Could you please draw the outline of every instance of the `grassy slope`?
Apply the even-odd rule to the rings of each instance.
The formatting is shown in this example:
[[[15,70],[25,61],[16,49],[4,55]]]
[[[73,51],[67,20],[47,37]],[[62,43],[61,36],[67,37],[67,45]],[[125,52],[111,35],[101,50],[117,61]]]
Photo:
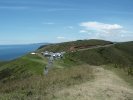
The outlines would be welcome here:
[[[0,67],[9,62],[2,62],[1,60],[0,65]]]
[[[67,59],[68,61],[68,59],[73,60],[82,61],[91,65],[98,65],[113,64],[120,67],[132,67],[133,63],[133,54],[132,49],[133,51],[133,42],[128,42],[126,43],[122,43],[116,44],[112,46],[108,47],[103,47],[89,50],[81,51],[70,53],[66,55]]]
[[[43,73],[43,69],[46,64],[46,61],[42,60],[40,57],[33,55],[26,55],[22,57],[15,60],[9,62],[5,64],[0,67],[0,80],[3,81],[14,79],[18,79],[28,77],[35,74],[41,74]]]
[[[62,43],[49,45],[47,46],[41,46],[38,51],[41,52],[42,51],[46,51],[46,50],[55,52],[64,51],[69,51],[70,47],[73,46],[84,46],[88,45],[92,46],[101,45],[111,44],[112,42],[101,40],[97,40],[93,39],[91,40],[81,40],[69,42]]]
[[[71,87],[76,84],[80,84],[87,81],[91,79],[92,80],[94,76],[93,77],[93,72],[91,68],[90,68],[88,64],[93,65],[113,64],[119,66],[117,65],[124,67],[130,67],[132,66],[133,58],[132,47],[133,49],[133,42],[128,42],[130,43],[125,43],[117,44],[114,46],[104,48],[100,48],[91,50],[80,51],[66,54],[64,59],[55,61],[54,69],[50,70],[50,74],[46,77],[42,75],[43,73],[44,66],[46,65],[46,59],[42,59],[41,57],[34,55],[27,55],[20,58],[12,61],[3,65],[4,64],[1,65],[0,70],[0,81],[1,79],[0,86],[1,90],[0,91],[0,99],[7,100],[11,100],[11,99],[15,100],[22,99],[30,100],[32,97],[32,100],[41,99],[48,99],[46,100],[56,99],[55,95],[53,95],[53,91],[55,93],[65,88]],[[81,41],[65,43],[47,46],[43,48],[42,47],[37,51],[40,52],[46,50],[55,51],[68,50],[71,45],[88,45],[86,44],[93,45],[97,45],[102,44],[100,45],[110,44],[110,42],[103,41],[97,40],[99,41],[93,40],[89,41],[85,40],[86,41]],[[13,81],[7,81],[6,83],[6,80],[12,80],[13,78]],[[3,80],[4,84],[2,82]]]
[[[29,77],[22,80],[11,81],[3,84],[2,82],[0,85],[0,99],[9,100],[16,100],[20,99],[29,100],[49,100],[55,99],[54,93],[63,89],[66,88],[70,87],[76,84],[80,84],[82,83],[90,80],[94,78],[93,77],[92,70],[87,66],[84,65],[80,66],[68,68],[60,68],[62,69],[55,68],[51,70],[50,71],[48,75],[46,76],[43,75],[43,76],[38,75]]]
[[[42,58],[36,55],[26,55],[22,57],[7,63],[3,65],[4,64],[1,64],[0,71],[0,84],[1,88],[0,93],[3,93],[0,95],[0,99],[17,99],[30,97],[28,96],[32,95],[32,97],[36,96],[40,95],[39,94],[43,96],[43,98],[52,98],[54,97],[49,97],[53,95],[48,96],[53,92],[51,91],[56,92],[56,91],[66,87],[71,86],[75,84],[79,84],[84,82],[90,80],[93,76],[91,69],[88,67],[83,65],[81,66],[76,66],[80,64],[79,63],[73,60],[57,60],[54,65],[54,69],[51,70],[49,75],[46,77],[43,76],[43,69],[47,62],[46,59],[42,59]],[[86,39],[85,41],[79,41],[71,43],[64,43],[58,44],[62,46],[53,46],[49,48],[51,51],[55,51],[59,50],[60,51],[63,47],[64,49],[62,50],[67,50],[67,49],[71,44],[78,45],[78,44],[82,45],[85,43],[91,45],[99,45],[99,44],[103,45],[111,42],[107,42],[99,40],[98,41],[92,40],[89,43]],[[43,50],[42,49],[38,51],[40,52]],[[46,46],[45,48],[48,48],[49,46],[48,47]],[[71,67],[74,66],[76,67]],[[30,81],[30,85],[29,83]]]
[[[96,78],[92,81],[89,81],[82,84],[76,85],[72,87],[69,87],[60,91],[58,91],[54,94],[56,98],[59,98],[56,100],[133,100],[133,88],[126,82],[123,79],[113,72],[109,70],[107,70],[100,66],[91,66],[93,69],[93,73],[95,77]],[[127,79],[127,76],[126,77]]]

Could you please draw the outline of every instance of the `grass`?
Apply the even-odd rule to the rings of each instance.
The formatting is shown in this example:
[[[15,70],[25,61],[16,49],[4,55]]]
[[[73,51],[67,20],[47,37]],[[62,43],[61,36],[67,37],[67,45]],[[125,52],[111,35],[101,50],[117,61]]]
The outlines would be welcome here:
[[[4,61],[2,62],[1,60],[0,65],[0,67],[7,63],[9,63]]]
[[[8,63],[3,65],[3,66],[0,67],[0,79],[1,81],[5,81],[10,80],[23,78],[28,77],[32,75],[37,75],[35,74],[39,75],[43,74],[43,71],[44,67],[46,64],[43,59],[35,55],[26,55],[18,59],[12,61]]]
[[[2,97],[5,100],[19,100],[17,99],[26,100],[34,100],[38,99],[45,100],[50,100],[56,98],[53,94],[60,90],[64,88],[67,88],[77,84],[80,84],[93,79],[93,72],[91,68],[86,65],[81,65],[83,66],[78,66],[67,68],[59,69],[55,68],[52,70],[50,70],[49,74],[47,76],[43,76],[37,75],[39,76],[34,76],[21,80],[17,80],[2,84],[1,82],[0,87],[0,93],[3,93],[0,95],[0,99],[2,100]]]
[[[62,51],[69,51],[69,49],[73,46],[78,46],[76,47],[81,46],[90,46],[103,45],[112,44],[112,42],[101,40],[97,40],[94,39],[90,40],[82,40],[67,42],[57,44],[53,44],[45,46],[41,46],[38,50],[38,52],[45,51],[59,52]]]
[[[70,87],[77,84],[80,84],[93,79],[92,69],[86,65],[79,66],[77,62],[76,61],[66,60],[65,59],[57,60],[54,62],[54,66],[49,72],[47,76],[44,76],[43,74],[44,66],[46,66],[47,62],[48,61],[44,58],[43,60],[40,56],[36,55],[31,55],[29,54],[17,59],[10,62],[5,65],[1,66],[0,71],[1,80],[0,85],[0,99],[3,100],[16,100],[20,99],[29,100],[43,99],[50,100],[56,97],[52,94],[64,88]]]
[[[95,77],[96,78],[92,81],[89,81],[82,84],[76,85],[72,87],[69,87],[60,91],[59,90],[56,94],[57,100],[132,100],[133,96],[133,87],[130,87],[127,82],[126,82],[120,77],[113,72],[104,68],[100,66],[91,66],[93,69],[93,73]],[[126,78],[129,78],[127,75]]]
[[[133,86],[133,79],[132,75],[128,75],[128,74],[124,72],[128,72],[126,71],[127,69],[120,68],[113,65],[105,65],[101,67],[103,67],[103,68],[111,71],[118,75],[120,78],[124,79],[124,81],[125,81],[131,86]]]
[[[70,88],[76,85],[84,83],[88,81],[92,81],[94,78],[93,74],[94,76],[93,69],[89,66],[92,65],[99,65],[97,66],[105,65],[106,69],[108,69],[115,72],[126,81],[133,85],[132,77],[133,71],[133,51],[132,53],[133,47],[133,42],[120,43],[113,45],[109,47],[104,47],[87,50],[80,51],[74,52],[69,52],[70,47],[72,46],[91,45],[89,46],[96,45],[100,45],[111,44],[112,42],[100,40],[79,40],[77,41],[69,42],[51,45],[43,46],[38,49],[37,52],[41,52],[46,50],[53,51],[67,51],[67,53],[65,54],[63,59],[58,60],[54,61],[54,66],[49,72],[47,76],[43,76],[44,65],[45,67],[47,63],[47,59],[43,58],[38,55],[32,55],[28,54],[24,56],[9,62],[0,62],[0,100],[31,100],[50,100],[54,99],[56,100],[56,96],[53,94],[61,90],[69,87]]]
[[[128,42],[130,43],[122,43],[118,44],[108,47],[104,47],[92,49],[82,51],[72,52],[68,53],[66,56],[66,60],[78,62],[81,62],[86,63],[92,65],[105,65],[112,64],[120,68],[126,69],[126,73],[130,74],[131,76],[133,73],[133,51],[132,53],[133,46],[133,42]]]
[[[94,65],[101,65],[112,64],[116,66],[118,66],[124,69],[125,69],[126,66],[126,73],[131,74],[129,75],[133,74],[133,66],[132,68],[133,62],[133,51],[132,53],[133,46],[133,42],[127,42],[123,43],[118,43],[109,47],[104,47],[87,50],[80,51],[74,52],[68,52],[66,53],[64,58],[60,60],[55,61],[54,66],[54,67],[58,68],[71,67],[85,64]],[[43,73],[44,65],[45,67],[47,63],[47,59],[44,59],[37,55],[31,55],[29,54],[15,60],[11,61],[7,63],[3,62],[0,62],[0,80],[3,81],[15,79],[25,78],[26,76],[28,77],[34,75],[42,75]],[[62,43],[49,45],[40,47],[37,52],[46,51],[44,50],[57,51],[66,50],[66,51],[72,46],[91,45],[89,46],[96,45],[100,45],[111,44],[112,42],[101,40],[79,40],[77,41],[68,42]]]

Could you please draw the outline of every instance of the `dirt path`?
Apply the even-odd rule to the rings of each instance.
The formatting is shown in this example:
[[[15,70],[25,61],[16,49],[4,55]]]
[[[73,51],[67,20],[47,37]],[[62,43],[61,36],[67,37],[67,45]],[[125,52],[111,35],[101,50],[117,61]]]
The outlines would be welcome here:
[[[101,48],[105,47],[109,47],[115,45],[116,43],[112,44],[110,44],[104,45],[102,47],[102,45],[90,47],[89,48],[81,49],[80,49],[76,51],[81,51],[93,49]]]
[[[76,85],[70,88],[64,89],[56,93],[55,94],[55,100],[133,100],[133,91],[132,87],[129,86],[124,80],[119,77],[114,73],[108,70],[103,69],[102,67],[92,66],[94,69],[95,77],[96,77],[93,81],[89,81],[85,83],[78,85]]]

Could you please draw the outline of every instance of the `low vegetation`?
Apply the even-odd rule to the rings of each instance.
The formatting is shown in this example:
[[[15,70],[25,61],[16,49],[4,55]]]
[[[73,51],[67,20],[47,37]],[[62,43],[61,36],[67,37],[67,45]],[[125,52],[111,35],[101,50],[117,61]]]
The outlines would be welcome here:
[[[80,84],[93,79],[92,69],[85,65],[81,66],[79,66],[68,68],[59,69],[57,68],[52,69],[47,76],[42,75],[32,76],[28,78],[25,78],[20,80],[10,81],[6,83],[1,83],[0,86],[0,99],[3,100],[19,100],[17,99],[24,100],[37,100],[39,99],[44,100],[48,100],[55,99],[54,93],[65,88],[67,88],[77,84]]]
[[[88,64],[93,65],[113,65],[114,67],[118,67],[123,69],[127,71],[126,72],[130,75],[132,75],[133,73],[133,51],[132,53],[133,46],[133,42],[129,42],[125,43],[120,43],[107,47],[103,47],[94,49],[82,50],[84,51],[71,52],[66,55],[66,59],[63,60],[67,60],[69,59],[71,61],[81,62],[81,61]]]
[[[110,77],[115,78],[114,81],[118,81],[120,76],[121,81],[117,83],[109,83],[113,86],[119,86],[118,83],[124,88],[120,89],[112,87],[107,87],[102,84],[96,87],[97,88],[93,91],[99,97],[94,98],[99,98],[103,90],[106,94],[108,90],[113,88],[112,96],[111,94],[103,95],[102,100],[104,100],[106,95],[107,100],[114,100],[107,98],[113,97],[117,97],[113,92],[119,94],[119,99],[115,100],[132,100],[132,94],[131,90],[129,91],[123,92],[125,88],[124,86],[129,89],[127,83],[130,83],[131,87],[133,86],[133,77],[132,79],[133,71],[133,51],[132,53],[133,47],[133,42],[118,43],[114,44],[108,41],[98,40],[79,40],[77,41],[69,42],[56,44],[52,44],[45,46],[41,46],[36,52],[40,54],[43,51],[51,51],[56,52],[65,51],[67,52],[62,59],[54,61],[54,65],[49,71],[48,75],[43,75],[44,67],[47,63],[47,59],[42,57],[38,55],[32,55],[28,54],[12,61],[6,62],[0,62],[0,100],[57,100],[67,100],[63,97],[68,97],[69,100],[76,99],[78,97],[82,100],[81,98],[87,98],[81,92],[85,93],[90,91],[84,87],[87,87],[93,90],[95,87],[95,84],[99,84],[99,80],[104,80],[104,81]],[[75,47],[82,47],[87,48],[82,50],[71,51],[70,48],[74,46]],[[91,49],[86,49],[93,46],[100,46],[108,45],[113,44],[113,45]],[[74,93],[67,92],[70,91],[75,91],[75,95]],[[107,77],[106,73],[112,76]],[[92,100],[100,100],[100,99],[89,99]],[[79,93],[75,90],[79,89]],[[111,78],[112,82],[114,79]],[[94,85],[89,85],[93,83]],[[122,85],[119,83],[122,82]],[[88,96],[90,93],[87,93]],[[62,95],[59,93],[63,93]],[[116,75],[113,74],[116,73]],[[81,48],[76,48],[79,49]]]
[[[59,51],[69,51],[71,47],[80,47],[81,46],[86,47],[87,46],[88,47],[102,45],[112,44],[113,43],[109,41],[99,40],[91,39],[93,40],[82,40],[67,42],[63,43],[53,44],[45,46],[41,46],[38,50],[39,52],[44,51],[61,52]]]
[[[21,79],[28,77],[32,75],[37,74],[39,75],[43,73],[44,66],[46,65],[46,62],[41,59],[40,57],[33,55],[27,55],[22,57],[17,59],[16,59],[5,64],[0,67],[0,81],[4,81],[3,82],[10,80],[18,79],[23,78]]]

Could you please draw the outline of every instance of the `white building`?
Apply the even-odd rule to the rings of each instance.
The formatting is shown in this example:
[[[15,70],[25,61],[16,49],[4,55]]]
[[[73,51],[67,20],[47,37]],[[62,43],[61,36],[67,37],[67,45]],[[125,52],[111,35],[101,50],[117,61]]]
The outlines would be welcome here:
[[[33,52],[29,54],[34,55],[37,53]]]
[[[64,57],[62,56],[66,53],[65,52],[61,52],[60,54],[59,52],[55,53],[46,51],[42,53],[45,57],[49,57],[53,56],[55,58],[59,58]]]

